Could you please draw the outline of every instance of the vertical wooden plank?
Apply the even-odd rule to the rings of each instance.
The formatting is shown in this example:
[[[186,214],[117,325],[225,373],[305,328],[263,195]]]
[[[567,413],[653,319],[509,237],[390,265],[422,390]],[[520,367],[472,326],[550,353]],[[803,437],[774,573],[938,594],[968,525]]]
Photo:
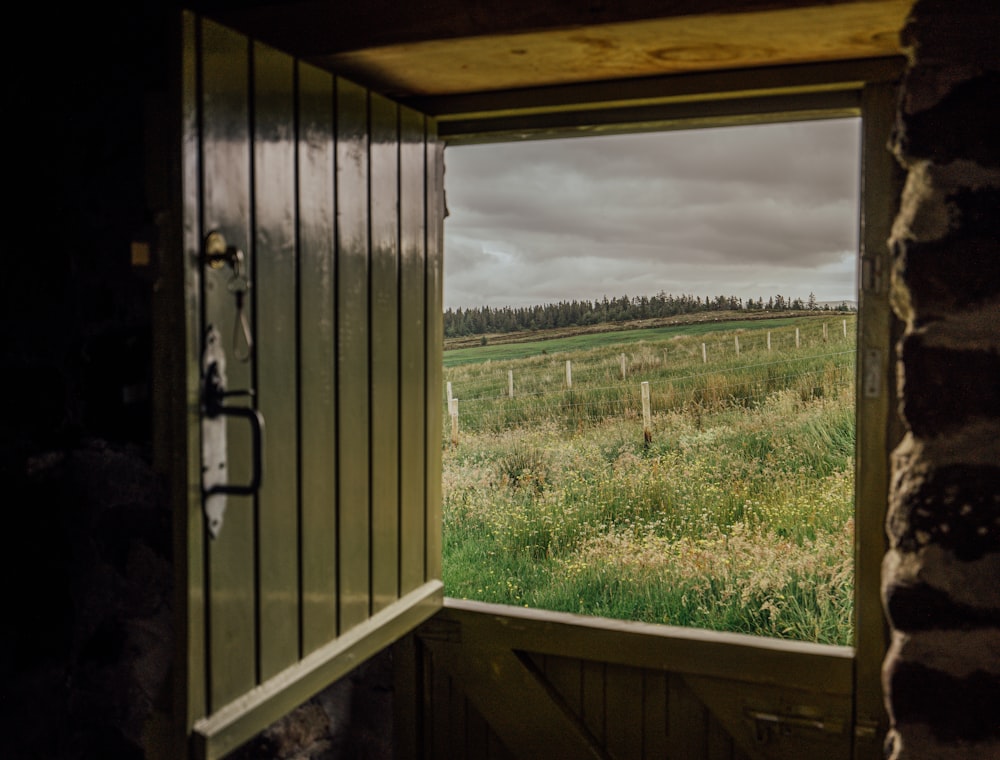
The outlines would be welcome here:
[[[299,92],[298,201],[300,338],[301,476],[300,558],[302,654],[307,654],[337,636],[337,536],[336,513],[337,440],[335,316],[334,77],[311,66],[299,64]]]
[[[442,668],[435,668],[431,699],[431,707],[433,718],[433,728],[430,740],[430,749],[429,758],[442,758],[449,757],[450,734],[452,730],[450,704],[452,683],[449,675]]]
[[[405,636],[392,645],[393,689],[393,742],[396,760],[417,760],[423,756],[422,732],[424,705],[423,690],[426,676],[422,668],[422,652],[416,636],[412,633]]]
[[[442,500],[441,399],[440,391],[443,379],[443,247],[444,199],[444,145],[437,138],[435,120],[426,120],[425,186],[426,198],[426,262],[425,266],[426,308],[426,444],[426,517],[425,580],[441,579],[442,536],[441,511]]]
[[[643,700],[642,709],[643,758],[653,760],[666,757],[668,752],[667,735],[668,723],[667,704],[668,686],[666,673],[647,670],[643,672],[642,685]]]
[[[177,582],[178,638],[184,637],[184,666],[177,675],[176,697],[185,699],[182,710],[185,739],[193,724],[207,713],[206,588],[205,546],[206,534],[202,508],[200,426],[202,326],[202,269],[199,259],[203,238],[200,188],[201,164],[201,144],[199,87],[200,71],[200,23],[193,14],[186,12],[182,14],[181,86],[182,128],[181,139],[181,178],[183,262],[167,261],[163,264],[183,266],[185,352],[182,356],[183,364],[175,362],[168,370],[184,373],[184,414],[176,416],[186,428],[174,438],[186,442],[187,459],[184,484],[173,481],[174,493],[182,495],[183,501],[175,505],[177,532],[174,558]],[[165,272],[165,281],[173,281]],[[158,371],[154,377],[164,380]]]
[[[694,696],[681,677],[672,677],[669,682],[670,688],[668,698],[669,734],[669,758],[704,758],[707,750],[707,711],[699,700]]]
[[[298,487],[298,447],[296,257],[294,62],[290,56],[257,43],[254,47],[254,200],[256,280],[255,307],[256,401],[266,423],[267,440],[263,448],[263,469],[268,475],[262,480],[257,511],[259,636],[259,679],[266,680],[299,658]]]
[[[473,756],[468,755],[466,745],[467,717],[470,706],[458,683],[451,677],[449,681],[450,685],[448,697],[448,703],[444,706],[449,715],[449,729],[447,733],[446,751],[443,757],[460,759]]]
[[[543,666],[543,671],[552,688],[563,697],[567,707],[576,717],[582,717],[582,664],[579,660],[563,657],[545,656]]]
[[[466,720],[465,756],[474,760],[490,760],[490,732],[488,724],[479,712],[466,700],[467,705]]]
[[[642,706],[643,690],[642,673],[639,669],[622,666],[608,665],[606,669],[606,681],[605,692],[606,734],[605,747],[611,756],[617,758],[640,758],[642,754],[642,741],[643,735],[641,721],[643,714]]]
[[[486,755],[489,760],[513,760],[512,756],[494,732],[490,730],[488,736],[487,753]]]
[[[202,149],[203,229],[221,231],[228,243],[245,251],[247,276],[254,277],[250,248],[250,197],[249,86],[248,39],[209,21],[202,22]],[[254,497],[229,496],[221,535],[208,541],[208,569],[209,711],[214,711],[257,685],[256,660]],[[234,272],[228,267],[204,272],[205,326],[215,325],[226,340],[228,389],[249,389],[252,383],[251,365],[235,359],[229,340],[237,317],[234,299],[228,288]],[[250,433],[245,420],[228,420],[228,472],[231,483],[249,483],[251,471]],[[249,300],[244,307],[252,311]]]
[[[337,378],[338,408],[338,516],[340,633],[368,618],[370,607],[369,369],[369,319],[368,302],[369,248],[368,95],[366,90],[345,80],[337,79],[337,137],[336,160],[337,228]]]
[[[718,720],[708,713],[706,731],[706,760],[733,760],[734,746],[732,738]]]
[[[581,663],[582,672],[581,689],[582,713],[583,723],[594,737],[599,745],[603,746],[606,738],[606,712],[605,691],[606,683],[605,672],[607,667],[605,663],[586,660]]]
[[[435,664],[432,654],[428,647],[421,646],[423,680],[421,685],[423,710],[421,723],[423,728],[422,736],[421,757],[429,759],[436,757],[434,753],[434,745],[435,735],[439,733],[438,724],[440,720],[438,702],[436,698],[438,687],[436,679],[440,678],[441,674]]]
[[[425,178],[424,117],[408,108],[400,108],[400,288],[399,292],[400,324],[400,417],[399,438],[401,455],[400,478],[400,593],[404,594],[423,584],[425,573],[426,518],[425,513],[426,466],[425,453],[426,372],[425,289]]]
[[[377,612],[399,596],[399,332],[398,308],[399,278],[398,106],[385,98],[372,94],[370,158],[371,186],[371,315],[372,469],[371,490],[372,512],[372,610]]]

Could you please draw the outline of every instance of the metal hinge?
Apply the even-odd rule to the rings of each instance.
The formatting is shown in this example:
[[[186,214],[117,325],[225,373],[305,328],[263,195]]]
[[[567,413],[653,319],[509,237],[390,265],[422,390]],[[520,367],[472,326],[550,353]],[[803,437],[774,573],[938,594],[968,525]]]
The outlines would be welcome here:
[[[862,257],[861,262],[861,287],[864,291],[875,294],[879,294],[883,292],[885,281],[883,259],[880,257]]]

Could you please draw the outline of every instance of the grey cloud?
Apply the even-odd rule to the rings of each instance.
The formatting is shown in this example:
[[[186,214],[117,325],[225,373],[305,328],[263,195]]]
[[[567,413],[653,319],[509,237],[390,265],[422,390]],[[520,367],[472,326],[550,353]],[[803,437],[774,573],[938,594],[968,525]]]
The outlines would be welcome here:
[[[519,304],[623,294],[639,295],[665,291],[766,297],[776,292],[805,296],[813,290],[822,301],[853,297],[852,259],[857,245],[858,121],[734,128],[655,135],[649,134],[455,148],[446,150],[446,183],[450,213],[445,226],[445,306]]]

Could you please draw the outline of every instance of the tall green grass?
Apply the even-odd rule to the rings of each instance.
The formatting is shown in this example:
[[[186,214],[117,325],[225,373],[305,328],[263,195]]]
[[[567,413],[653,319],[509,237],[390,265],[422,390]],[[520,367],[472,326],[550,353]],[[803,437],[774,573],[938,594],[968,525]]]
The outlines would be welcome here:
[[[524,384],[538,389],[533,397],[508,399],[496,390],[496,367],[486,363],[462,365],[445,370],[457,396],[478,387],[482,406],[461,401],[460,444],[451,446],[446,424],[444,446],[444,583],[450,596],[621,618],[841,644],[851,643],[853,582],[853,342],[828,333],[827,340],[803,340],[800,348],[772,331],[772,350],[752,345],[727,358],[720,349],[713,364],[702,363],[700,343],[685,345],[685,338],[629,345],[635,373],[621,382],[618,345],[574,351],[574,390],[543,391],[557,373],[542,356],[511,363]],[[652,441],[644,442],[638,403],[638,381],[644,379],[654,388]],[[720,348],[731,335],[713,334]],[[610,375],[601,375],[602,364],[613,363]],[[507,365],[500,367],[505,394]],[[577,377],[576,365],[591,368]]]

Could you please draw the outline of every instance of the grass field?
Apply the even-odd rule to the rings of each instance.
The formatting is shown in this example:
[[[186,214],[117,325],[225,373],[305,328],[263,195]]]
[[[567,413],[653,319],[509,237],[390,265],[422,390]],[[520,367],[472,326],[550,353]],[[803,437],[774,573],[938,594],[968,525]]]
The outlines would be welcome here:
[[[523,359],[479,358],[446,366],[445,376],[459,402],[459,444],[451,445],[451,419],[444,420],[444,582],[450,596],[614,617],[842,644],[851,643],[853,582],[854,316],[835,315],[753,323],[729,323],[622,333],[609,344],[609,333],[524,347]],[[642,381],[649,382],[652,414],[649,442],[645,441],[640,395]],[[566,387],[565,362],[572,362],[572,388]],[[509,398],[510,371],[514,373],[515,395]]]

